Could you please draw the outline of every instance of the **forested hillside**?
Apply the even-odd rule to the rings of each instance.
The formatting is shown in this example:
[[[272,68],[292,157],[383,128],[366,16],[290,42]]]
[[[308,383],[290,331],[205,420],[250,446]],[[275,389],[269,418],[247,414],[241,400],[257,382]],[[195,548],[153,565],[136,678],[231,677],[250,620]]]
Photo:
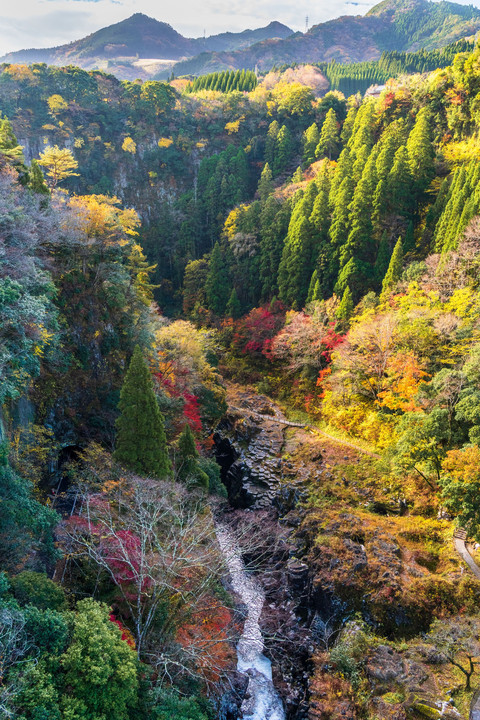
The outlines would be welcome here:
[[[259,79],[246,70],[170,82],[122,82],[104,73],[42,65],[2,65],[0,81],[0,715],[17,720],[215,720],[243,718],[261,695],[250,682],[259,668],[236,668],[236,647],[251,599],[265,640],[267,693],[288,720],[467,718],[478,677],[480,570],[474,572],[480,538],[479,372],[480,154],[479,138],[480,47],[460,46],[450,65],[429,71],[441,54],[385,55],[379,68],[401,72],[374,96],[320,90],[318,67],[294,68]],[[452,541],[455,529],[472,542],[461,557]],[[228,553],[228,532],[236,533],[238,549]],[[239,603],[238,575],[247,585],[246,599]],[[334,80],[335,65],[322,68]]]

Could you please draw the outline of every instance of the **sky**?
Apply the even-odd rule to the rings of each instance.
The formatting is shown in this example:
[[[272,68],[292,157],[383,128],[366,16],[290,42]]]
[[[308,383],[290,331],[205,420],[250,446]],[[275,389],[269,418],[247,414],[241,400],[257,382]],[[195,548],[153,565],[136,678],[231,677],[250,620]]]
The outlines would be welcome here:
[[[205,29],[207,35],[225,31],[240,31],[264,26],[275,19],[296,30],[305,30],[305,19],[308,14],[310,26],[344,14],[363,14],[376,3],[364,0],[178,0],[174,3],[163,0],[0,0],[0,56],[11,51],[35,47],[50,47],[76,40],[101,28],[124,19],[136,12],[141,12],[172,25],[180,33],[188,37],[201,37]]]
[[[162,21],[170,23],[177,31],[188,37],[201,37],[204,31],[209,35],[225,31],[240,31],[263,26],[276,19],[295,30],[305,30],[306,15],[309,20],[309,26],[343,15],[363,14],[377,3],[366,0],[178,0],[174,3],[163,0],[0,0],[0,56],[11,51],[28,48],[51,47],[79,39],[101,28],[124,19],[136,12],[141,12]],[[480,0],[474,0],[474,5],[480,5]],[[459,1],[467,5],[471,0]]]

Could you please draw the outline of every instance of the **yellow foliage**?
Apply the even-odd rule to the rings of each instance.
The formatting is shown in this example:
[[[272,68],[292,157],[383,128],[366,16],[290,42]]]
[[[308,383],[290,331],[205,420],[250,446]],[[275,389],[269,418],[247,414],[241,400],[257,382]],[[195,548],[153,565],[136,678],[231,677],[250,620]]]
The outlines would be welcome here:
[[[248,204],[243,204],[230,211],[224,224],[223,231],[228,240],[232,240],[238,230],[237,226],[238,220],[248,207]]]
[[[134,140],[130,137],[126,137],[123,142],[122,145],[122,150],[129,153],[134,154],[135,154],[136,150],[136,144]]]
[[[167,138],[168,137],[163,137],[158,140],[158,147],[162,148],[166,148],[170,147],[173,143],[173,139],[171,137]]]
[[[141,224],[135,209],[121,209],[115,206],[119,203],[118,198],[101,195],[88,195],[86,196],[73,196],[69,201],[70,207],[77,209],[80,225],[88,238],[101,238],[108,243],[118,243],[122,246],[128,242],[127,236],[137,236],[136,228]]]
[[[245,118],[245,116],[241,117],[235,121],[230,122],[226,123],[225,128],[225,129],[228,133],[230,135],[239,131],[240,124]]]
[[[441,148],[444,158],[452,165],[458,165],[463,164],[472,160],[480,160],[480,141],[478,137],[472,135],[472,137],[456,142],[453,141],[446,144]]]
[[[60,112],[68,108],[68,103],[64,100],[62,96],[58,94],[53,94],[47,99],[47,103],[49,107],[50,112],[53,114]]]

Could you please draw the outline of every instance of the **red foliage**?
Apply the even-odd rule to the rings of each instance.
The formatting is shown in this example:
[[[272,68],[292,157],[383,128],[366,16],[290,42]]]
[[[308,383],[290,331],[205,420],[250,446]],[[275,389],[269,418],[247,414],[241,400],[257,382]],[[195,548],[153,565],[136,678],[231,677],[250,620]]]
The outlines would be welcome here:
[[[333,351],[339,344],[343,343],[345,339],[345,335],[339,335],[334,331],[335,323],[331,323],[329,328],[326,334],[322,338],[321,343],[326,349],[320,354],[325,358],[326,363],[331,363],[331,355]]]
[[[204,607],[198,608],[189,622],[182,625],[177,632],[177,641],[185,647],[195,647],[197,656],[197,665],[202,672],[206,680],[214,683],[218,681],[224,671],[231,667],[234,659],[234,655],[230,640],[233,619],[231,611],[212,598],[205,598]]]
[[[136,646],[135,641],[131,632],[117,619],[113,613],[109,616],[110,621],[117,625],[121,632],[122,633],[121,638],[124,642],[125,640],[129,646],[134,650]]]
[[[198,399],[195,395],[185,392],[183,396],[185,403],[183,409],[183,414],[186,421],[190,426],[191,430],[194,432],[200,432],[202,428],[199,409],[199,403]]]
[[[235,330],[233,338],[233,346],[237,352],[258,357],[261,356],[269,357],[272,341],[283,325],[285,320],[285,307],[278,301],[267,306],[252,309],[249,314],[240,320],[235,325]]]

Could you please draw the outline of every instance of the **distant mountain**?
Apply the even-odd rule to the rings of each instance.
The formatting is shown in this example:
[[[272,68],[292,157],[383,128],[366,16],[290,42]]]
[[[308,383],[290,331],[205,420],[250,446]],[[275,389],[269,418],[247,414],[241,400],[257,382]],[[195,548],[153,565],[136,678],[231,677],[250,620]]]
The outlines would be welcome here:
[[[163,65],[171,66],[173,62],[182,58],[194,56],[204,51],[234,51],[270,38],[285,38],[292,34],[293,30],[278,22],[271,22],[267,27],[235,33],[228,32],[204,38],[192,39],[184,37],[166,23],[158,21],[143,14],[137,13],[127,19],[102,29],[86,37],[68,44],[52,48],[22,50],[6,54],[0,61],[11,63],[26,63],[43,62],[49,64],[62,65],[73,64],[87,69],[98,68],[105,69],[123,76],[133,75],[137,77],[147,70],[148,64],[140,62],[143,59],[163,61]],[[154,63],[153,72],[157,68]]]
[[[466,6],[450,2],[432,2],[428,0],[384,0],[363,16],[345,16],[314,26],[306,33],[296,33],[282,40],[267,39],[249,48],[233,52],[203,53],[197,57],[178,63],[174,68],[175,75],[200,74],[219,70],[244,68],[253,69],[256,65],[261,70],[267,71],[276,65],[334,60],[341,62],[353,62],[378,59],[384,50],[414,51],[421,48],[430,49],[440,48],[462,38],[474,35],[480,28],[480,10],[471,6]]]

